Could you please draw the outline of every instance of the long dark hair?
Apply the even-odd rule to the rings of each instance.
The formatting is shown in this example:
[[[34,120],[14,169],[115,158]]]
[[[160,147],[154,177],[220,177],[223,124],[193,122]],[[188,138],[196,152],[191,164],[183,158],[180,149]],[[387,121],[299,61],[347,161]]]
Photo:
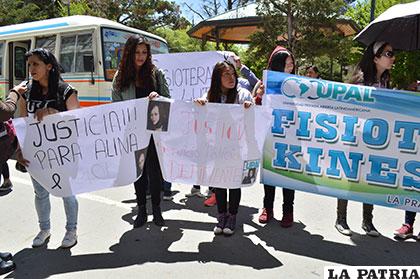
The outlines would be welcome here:
[[[150,44],[146,41],[144,37],[136,34],[129,37],[126,42],[124,49],[122,58],[118,68],[118,74],[116,78],[116,82],[117,88],[121,91],[126,89],[137,80],[141,86],[151,91],[156,90],[155,85],[155,79],[154,72],[156,68],[152,61]],[[136,71],[135,62],[135,55],[137,46],[141,44],[145,44],[147,51],[147,56],[146,60],[142,66],[140,67],[139,71]]]
[[[377,69],[374,60],[375,57],[380,58],[385,47],[391,45],[385,42],[382,46],[379,47],[375,54],[374,50],[374,46],[375,42],[367,47],[363,55],[354,72],[350,82],[355,84],[359,83],[363,83],[365,85],[370,86],[376,83],[385,84],[388,89],[389,85],[390,75],[389,70],[385,70],[378,81],[377,78]]]
[[[228,90],[227,98],[226,103],[235,103],[238,93],[237,89],[238,77],[237,73],[233,64],[227,61],[220,61],[222,62],[217,62],[213,70],[211,79],[211,83],[209,91],[207,95],[208,102],[221,103],[222,88],[222,84],[221,80],[224,69],[231,68],[235,74],[235,86],[231,89]]]
[[[57,105],[60,107],[64,105],[64,101],[63,92],[59,92],[58,88],[59,86],[59,82],[62,81],[61,75],[62,67],[57,61],[56,57],[48,50],[43,48],[36,48],[25,53],[26,61],[30,57],[34,55],[38,57],[43,63],[53,65],[48,75],[48,97],[52,98],[56,98]],[[29,96],[33,96],[40,97],[42,96],[42,90],[41,86],[38,81],[32,79],[32,85],[30,89]]]
[[[284,48],[276,48],[271,55],[269,60],[268,67],[267,69],[273,71],[284,72],[286,64],[286,60],[289,56],[292,58],[294,67],[291,73],[291,74],[295,74],[295,61],[294,57],[291,52]]]

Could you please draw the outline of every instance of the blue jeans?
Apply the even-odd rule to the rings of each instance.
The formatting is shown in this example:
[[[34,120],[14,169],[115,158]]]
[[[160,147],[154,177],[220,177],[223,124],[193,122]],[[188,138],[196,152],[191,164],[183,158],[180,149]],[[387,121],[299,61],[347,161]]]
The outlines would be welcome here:
[[[41,230],[49,230],[51,226],[50,224],[50,220],[51,206],[49,197],[50,195],[48,191],[39,184],[35,179],[31,177],[35,193],[35,206],[38,216],[39,226]],[[67,223],[66,224],[66,230],[74,230],[77,228],[78,208],[78,202],[75,196],[72,196],[63,198],[64,205]]]

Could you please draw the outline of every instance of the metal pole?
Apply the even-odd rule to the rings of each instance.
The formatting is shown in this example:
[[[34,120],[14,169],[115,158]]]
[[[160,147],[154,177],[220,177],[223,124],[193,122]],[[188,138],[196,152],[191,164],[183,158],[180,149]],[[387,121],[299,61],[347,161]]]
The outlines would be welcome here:
[[[370,17],[370,22],[372,22],[375,18],[375,12],[376,0],[371,0],[371,4]]]
[[[70,15],[70,0],[68,0],[67,3],[67,11],[69,17]]]

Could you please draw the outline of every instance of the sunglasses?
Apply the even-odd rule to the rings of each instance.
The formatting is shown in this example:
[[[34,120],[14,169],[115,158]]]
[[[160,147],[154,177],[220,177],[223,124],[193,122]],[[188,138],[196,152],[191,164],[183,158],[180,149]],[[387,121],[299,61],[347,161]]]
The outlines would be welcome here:
[[[384,52],[380,55],[383,56],[384,56],[388,58],[393,58],[395,55],[396,54],[392,51],[388,51]]]

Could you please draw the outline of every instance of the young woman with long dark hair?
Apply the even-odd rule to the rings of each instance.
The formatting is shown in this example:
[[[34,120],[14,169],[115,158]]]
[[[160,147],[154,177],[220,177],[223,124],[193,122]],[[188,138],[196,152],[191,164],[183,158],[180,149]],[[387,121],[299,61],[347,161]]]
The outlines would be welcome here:
[[[234,65],[227,61],[223,61],[216,64],[213,70],[210,88],[207,94],[201,98],[195,100],[196,103],[203,105],[208,102],[215,103],[238,104],[243,104],[245,108],[249,108],[253,103],[251,94],[248,90],[241,88],[237,89],[238,77]],[[241,189],[229,189],[229,204],[227,201],[227,189],[218,188],[214,188],[218,211],[218,222],[214,229],[214,234],[224,234],[229,236],[233,234],[236,226],[236,216],[238,211],[241,195]]]
[[[21,84],[13,89],[18,92],[27,90],[24,96],[19,103],[19,108],[20,116],[33,115],[40,122],[45,116],[56,113],[79,108],[80,106],[77,95],[77,91],[71,86],[63,81],[61,77],[61,67],[52,53],[46,49],[40,48],[29,51],[25,54],[28,64],[29,72],[32,78],[32,84],[27,87]],[[40,231],[33,241],[32,247],[38,247],[44,245],[47,240],[50,236],[50,218],[51,206],[49,198],[49,192],[37,181],[31,176],[35,192],[35,205],[38,217]],[[63,198],[67,222],[66,225],[66,233],[63,239],[61,248],[69,248],[73,246],[77,243],[77,234],[78,202],[75,196],[71,196]]]
[[[281,46],[277,46],[270,56],[267,69],[273,71],[283,72],[291,74],[295,74],[295,60],[290,51]],[[274,186],[264,184],[264,199],[262,212],[259,218],[259,223],[268,223],[274,216],[273,206],[274,206],[275,191],[276,187]],[[286,228],[293,226],[293,207],[295,191],[287,188],[283,187],[283,216],[280,222],[281,226]],[[256,85],[253,91],[256,104],[261,104],[262,96],[264,93],[264,87],[261,81]]]
[[[169,89],[163,71],[159,70],[153,63],[150,45],[144,38],[138,35],[134,35],[129,37],[125,45],[123,55],[118,70],[115,75],[112,86],[112,98],[114,102],[146,97],[153,99],[160,96],[169,97]],[[142,226],[147,222],[146,198],[146,191],[148,187],[152,197],[153,221],[158,226],[164,226],[164,220],[161,214],[160,204],[161,198],[160,193],[163,180],[154,140],[152,135],[147,151],[146,159],[142,175],[134,184],[135,188],[138,208],[138,214],[134,224],[135,228]]]
[[[390,71],[395,61],[395,57],[392,46],[388,43],[384,42],[375,42],[366,48],[366,49],[352,76],[351,83],[355,84],[378,87],[379,88],[389,88],[390,80]],[[348,201],[343,199],[338,199],[337,208],[337,217],[335,227],[342,234],[350,236],[352,233],[347,223],[347,207]],[[380,234],[374,226],[372,222],[373,218],[373,205],[369,204],[363,203],[363,215],[362,228],[369,236],[378,237]]]

